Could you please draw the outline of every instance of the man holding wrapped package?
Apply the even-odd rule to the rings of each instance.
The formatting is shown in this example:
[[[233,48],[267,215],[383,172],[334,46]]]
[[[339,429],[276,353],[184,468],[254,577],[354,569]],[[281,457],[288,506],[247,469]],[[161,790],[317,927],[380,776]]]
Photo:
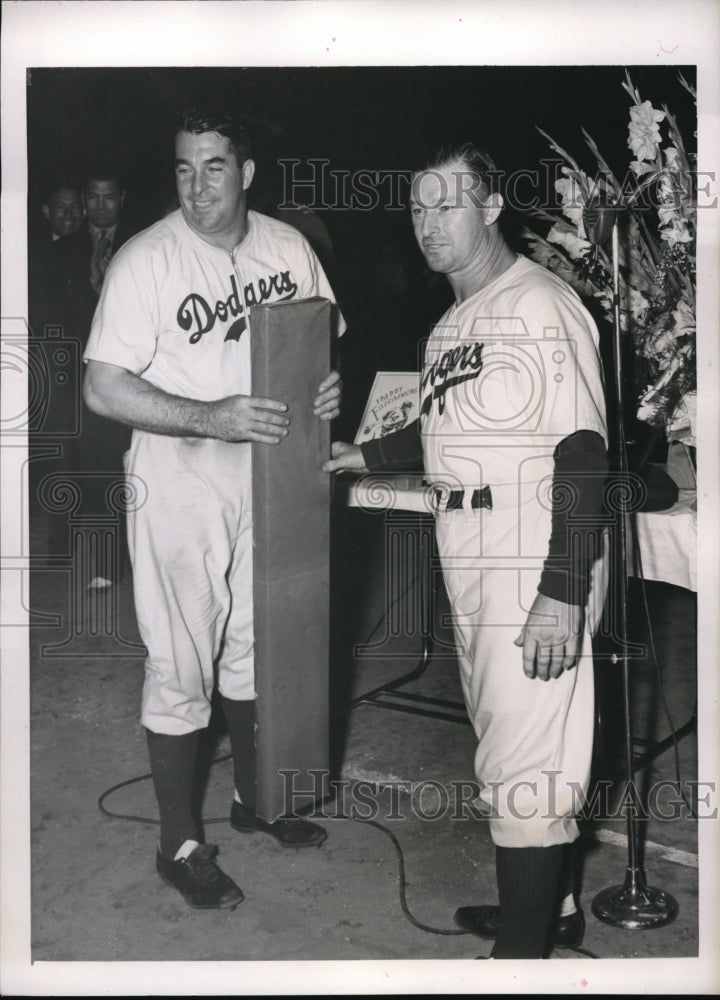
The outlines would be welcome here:
[[[445,149],[412,178],[411,215],[416,238],[431,270],[447,275],[456,300],[433,329],[427,345],[420,392],[421,418],[402,430],[358,446],[337,442],[325,471],[353,469],[407,472],[421,464],[430,487],[439,553],[453,617],[465,703],[477,737],[475,767],[495,846],[499,905],[463,906],[454,917],[461,927],[484,938],[495,938],[493,958],[542,958],[554,944],[580,945],[585,927],[572,890],[570,853],[578,834],[575,818],[589,782],[594,718],[590,630],[603,597],[597,537],[607,465],[604,396],[596,327],[575,293],[553,274],[511,250],[498,227],[503,201],[493,186],[497,173],[491,160],[473,145]]]
[[[235,791],[230,817],[231,827],[242,833],[265,832],[287,847],[312,846],[325,840],[324,828],[299,818],[282,818],[269,824],[254,814],[254,696],[252,571],[251,442],[275,446],[287,435],[292,416],[283,401],[251,396],[248,312],[254,304],[319,296],[335,301],[329,283],[307,241],[294,228],[247,209],[247,193],[255,170],[242,120],[223,108],[197,107],[181,113],[175,137],[175,177],[180,208],[131,240],[114,256],[107,271],[86,352],[85,400],[94,412],[134,427],[126,468],[142,494],[127,520],[139,630],[148,650],[141,711],[160,816],[160,841],[155,864],[162,879],[180,892],[190,907],[234,907],[244,898],[241,890],[214,860],[218,848],[205,844],[191,806],[199,732],[208,725],[216,673],[233,754]],[[339,414],[341,387],[338,373],[330,372],[319,388],[312,407],[317,418],[328,421]]]

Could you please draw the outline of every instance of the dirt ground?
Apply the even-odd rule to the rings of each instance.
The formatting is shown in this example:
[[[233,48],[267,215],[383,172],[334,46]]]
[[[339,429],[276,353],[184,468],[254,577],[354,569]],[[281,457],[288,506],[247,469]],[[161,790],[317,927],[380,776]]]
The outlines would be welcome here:
[[[195,963],[205,964],[210,980],[233,968],[236,996],[257,991],[258,968],[277,992],[293,992],[275,981],[302,966],[294,991],[308,993],[310,982],[324,984],[326,993],[355,973],[388,971],[402,984],[405,971],[424,969],[428,985],[458,981],[458,992],[481,992],[490,968],[471,961],[489,954],[491,943],[458,932],[451,919],[457,906],[495,900],[494,855],[486,824],[452,815],[450,794],[459,781],[472,780],[473,735],[467,724],[360,704],[347,711],[347,701],[415,667],[420,650],[417,634],[387,634],[381,524],[352,518],[344,523],[336,588],[339,607],[332,650],[334,752],[346,799],[327,804],[318,819],[330,832],[323,847],[304,851],[283,849],[268,837],[234,834],[227,821],[232,781],[227,739],[219,723],[206,738],[201,806],[208,840],[219,844],[221,864],[243,889],[246,899],[235,911],[192,911],[157,878],[153,865],[157,832],[143,733],[137,718],[144,663],[134,618],[130,573],[112,590],[91,594],[78,587],[78,574],[65,554],[35,564],[31,588],[31,947],[36,969],[82,970],[86,963],[110,963],[123,977],[136,968],[147,969],[140,992],[167,993],[177,962],[192,962],[175,992],[194,984]],[[698,823],[687,815],[670,820],[650,819],[641,830],[648,881],[675,897],[680,915],[668,926],[639,931],[609,925],[593,917],[591,903],[600,890],[624,881],[627,863],[626,824],[622,818],[587,824],[583,830],[584,861],[582,902],[588,922],[583,954],[557,950],[543,972],[573,968],[572,981],[598,975],[598,959],[640,959],[628,968],[628,984],[659,959],[691,959],[698,954]],[[691,714],[695,699],[693,595],[657,584],[653,596],[663,674],[676,727]],[[425,674],[404,690],[450,702],[461,700],[451,647],[439,647]],[[649,667],[636,675],[639,725],[655,736],[666,730]],[[697,736],[691,732],[678,744],[681,776],[688,781],[697,773]],[[673,750],[661,755],[644,774],[648,783],[675,776]],[[618,720],[604,722],[610,758],[617,758]],[[112,787],[139,778],[106,795],[101,812],[97,800]],[[379,819],[384,830],[364,820]]]

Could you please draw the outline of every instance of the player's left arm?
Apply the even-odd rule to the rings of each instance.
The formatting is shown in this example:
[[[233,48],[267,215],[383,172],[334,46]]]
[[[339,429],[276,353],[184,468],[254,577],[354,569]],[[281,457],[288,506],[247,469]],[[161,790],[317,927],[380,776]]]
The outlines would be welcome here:
[[[562,355],[561,378],[548,378],[540,432],[559,441],[553,455],[552,510],[551,535],[537,594],[517,642],[523,649],[523,670],[529,678],[554,679],[577,664],[583,636],[590,571],[599,534],[597,527],[602,508],[607,467],[604,387],[598,347],[599,337],[593,320],[574,291],[552,279],[530,283],[519,307],[540,347],[547,370],[553,370],[557,358]]]
[[[557,678],[567,669],[574,667],[577,663],[584,623],[584,609],[578,605],[566,604],[538,592],[531,608],[526,623],[514,643],[522,648],[523,670],[527,677],[545,680]]]
[[[608,465],[604,440],[597,431],[581,430],[562,440],[555,450],[552,492],[552,524],[548,555],[545,561],[537,595],[529,612],[526,623],[515,642],[523,649],[523,670],[528,677],[544,680],[556,678],[577,664],[584,625],[584,610],[588,595],[590,571],[598,538],[597,523],[602,507]]]

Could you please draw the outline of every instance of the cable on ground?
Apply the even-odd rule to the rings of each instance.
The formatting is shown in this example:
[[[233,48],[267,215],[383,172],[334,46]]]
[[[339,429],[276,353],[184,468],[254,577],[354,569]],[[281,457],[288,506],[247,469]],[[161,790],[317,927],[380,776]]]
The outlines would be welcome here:
[[[407,920],[419,929],[427,933],[448,936],[466,935],[470,933],[460,928],[438,928],[424,923],[416,918],[409,909],[406,896],[407,884],[404,856],[401,846],[396,836],[389,828],[375,820],[337,817],[375,827],[386,835],[394,848],[398,861],[398,887],[400,906]],[[108,789],[98,798],[98,809],[105,815],[111,818],[159,826],[159,820],[154,818],[115,812],[105,807],[105,801],[113,794],[123,788],[151,779],[152,775],[148,773],[119,782]],[[202,824],[206,825],[228,821],[228,816],[204,819]],[[593,953],[580,948],[569,949],[592,958],[598,958]],[[214,759],[210,762],[210,766],[223,762],[231,758],[229,754]]]

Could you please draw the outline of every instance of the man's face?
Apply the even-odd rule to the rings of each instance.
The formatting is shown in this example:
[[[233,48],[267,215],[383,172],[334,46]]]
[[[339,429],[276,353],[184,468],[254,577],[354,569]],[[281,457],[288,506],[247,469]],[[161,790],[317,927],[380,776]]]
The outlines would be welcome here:
[[[212,132],[196,134],[182,131],[176,136],[176,180],[178,197],[183,215],[190,227],[209,243],[230,250],[244,237],[247,226],[247,190],[253,177],[254,165],[252,159],[239,164],[229,139]]]
[[[487,213],[482,192],[477,185],[477,178],[469,173],[467,166],[461,162],[454,162],[437,169],[416,174],[413,180],[411,196],[411,217],[416,238],[429,267],[434,271],[450,274],[468,271],[481,262],[488,246],[489,236]]]
[[[87,182],[82,196],[88,223],[100,229],[112,228],[118,221],[120,212],[124,199],[124,193],[121,189],[116,179],[98,180],[91,178]]]
[[[82,222],[82,208],[80,192],[75,189],[60,189],[52,194],[47,204],[43,205],[43,214],[50,224],[52,231],[59,237],[66,237],[78,231]]]

